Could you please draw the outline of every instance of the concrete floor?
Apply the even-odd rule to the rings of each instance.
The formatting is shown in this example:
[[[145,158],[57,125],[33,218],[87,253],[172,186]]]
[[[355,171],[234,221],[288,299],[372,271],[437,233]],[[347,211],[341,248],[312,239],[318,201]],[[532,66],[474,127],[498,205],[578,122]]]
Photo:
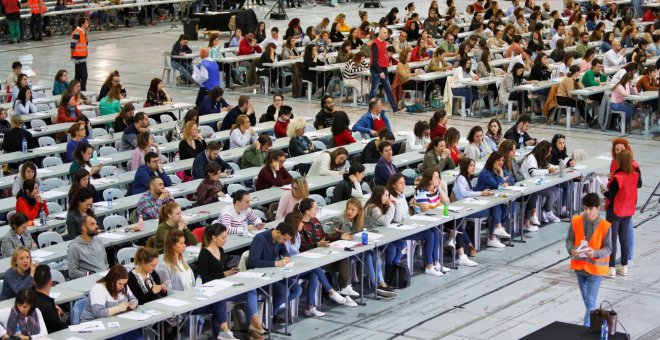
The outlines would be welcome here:
[[[475,258],[480,265],[475,268],[462,268],[440,278],[416,274],[410,288],[400,291],[397,299],[382,301],[367,300],[367,306],[355,308],[336,307],[328,303],[320,308],[328,314],[320,319],[303,318],[290,328],[295,339],[492,339],[513,339],[521,337],[556,320],[580,324],[584,311],[574,274],[569,270],[564,243],[567,224],[561,223],[544,228],[527,239],[527,243],[500,250],[485,249]],[[623,324],[635,339],[660,339],[658,317],[660,309],[660,236],[654,228],[660,220],[657,201],[647,213],[635,216],[636,234],[635,261],[628,276],[603,280],[598,301],[605,299],[612,302]],[[161,77],[163,64],[160,52],[169,49],[183,29],[162,25],[91,33],[88,90],[97,91],[110,70],[118,69],[130,96],[145,96],[151,77]],[[60,35],[37,43],[4,46],[0,51],[1,77],[3,81],[10,70],[11,62],[24,55],[34,55],[33,69],[37,74],[32,81],[50,84],[58,69],[65,68],[73,75],[73,66],[69,59],[69,39]],[[582,148],[592,155],[606,152],[615,133],[535,124],[530,132],[534,137],[548,139],[558,132],[567,135],[568,149]],[[660,163],[657,152],[660,143],[638,135],[629,136],[643,175],[644,185],[639,194],[638,208],[642,205],[660,179],[656,170]],[[357,3],[333,8],[321,6],[289,10],[289,17],[301,17],[304,26],[315,25],[325,16],[332,19],[339,12],[347,13],[349,24],[357,24]],[[430,113],[390,116],[395,131],[410,130],[417,120],[428,120]],[[166,88],[177,102],[194,102],[197,88],[176,88],[171,84]],[[311,116],[318,111],[320,104],[286,98],[287,104],[294,106],[294,112]],[[458,128],[464,136],[473,125],[486,126],[487,119],[464,119],[450,118],[449,125]],[[374,22],[396,4],[402,12],[406,3],[386,1],[384,9],[369,9],[370,19]],[[263,113],[271,98],[257,95],[252,98],[259,114]],[[345,107],[352,121],[356,121],[366,109]],[[226,99],[234,105],[241,91],[226,93]],[[430,1],[416,2],[419,13],[425,13]],[[257,16],[261,19],[270,6],[256,7]],[[268,28],[273,24],[283,29],[287,22],[267,21]],[[195,51],[207,42],[197,41],[190,43]],[[458,8],[465,8],[465,1],[458,1]],[[503,123],[505,130],[511,123]]]

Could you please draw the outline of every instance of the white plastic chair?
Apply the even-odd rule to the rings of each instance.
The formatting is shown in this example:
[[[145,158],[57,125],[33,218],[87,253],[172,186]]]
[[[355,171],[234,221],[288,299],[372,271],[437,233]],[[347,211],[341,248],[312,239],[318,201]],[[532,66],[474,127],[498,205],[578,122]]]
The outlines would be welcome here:
[[[295,179],[302,176],[298,171],[292,170],[287,172],[289,172],[290,176],[291,175],[293,179]]]
[[[315,194],[313,194],[308,197],[312,199],[317,203],[318,206],[322,207],[327,205],[325,198],[324,199],[321,195]]]
[[[46,202],[49,213],[50,214],[58,213],[63,211],[63,209],[61,205],[56,202]]]
[[[368,183],[364,182],[363,182],[361,186],[362,187],[363,193],[365,193],[366,195],[366,193],[370,194],[372,192],[371,189],[371,188]]]
[[[42,248],[50,246],[64,242],[63,238],[62,237],[59,233],[51,231],[45,231],[47,232],[42,232],[38,237],[38,242],[39,248]]]
[[[164,114],[160,116],[161,123],[168,123],[173,121],[173,118],[168,114]]]
[[[116,167],[111,165],[107,165],[102,167],[100,173],[101,177],[109,177],[114,175],[114,170],[115,172]]]
[[[327,204],[330,204],[334,195],[334,190],[335,186],[326,188],[326,199],[325,199]]]
[[[51,156],[44,158],[44,160],[42,162],[44,168],[54,167],[55,166],[62,165],[63,163],[62,159],[60,157],[56,157]]]
[[[176,175],[168,175],[173,185],[175,184],[179,185],[182,184],[182,180]]]
[[[124,197],[125,196],[123,192],[119,189],[117,188],[108,188],[103,191],[103,198],[106,202],[112,193],[112,197],[113,201]]]
[[[100,148],[99,152],[100,156],[109,156],[118,153],[118,151],[115,147],[109,146],[104,146]]]
[[[165,136],[159,135],[154,135],[153,137],[155,142],[160,145],[163,144],[168,143],[168,142]],[[163,115],[166,116],[168,115]]]
[[[40,147],[48,146],[52,145],[56,145],[56,144],[55,140],[51,137],[45,136],[38,138],[38,143]]]
[[[50,272],[52,281],[57,284],[66,282],[66,280],[64,276],[59,270],[51,269]]]
[[[193,206],[193,202],[185,198],[176,198],[175,201],[181,208],[181,209],[185,209]]]
[[[200,125],[199,128],[203,137],[206,138],[207,138],[213,135],[214,131],[210,126],[204,125]]]
[[[31,128],[34,129],[45,127],[47,126],[46,122],[44,120],[40,119],[35,119],[31,121]]]
[[[93,134],[94,138],[98,138],[107,136],[110,134],[103,128],[93,128]]]
[[[266,216],[264,212],[258,209],[252,209],[252,212],[264,222],[267,221],[267,220]]]
[[[137,249],[138,248],[132,247],[125,247],[127,248],[122,248],[118,251],[116,256],[117,258],[117,263],[124,265],[133,263]]]
[[[413,169],[407,168],[402,171],[402,174],[403,176],[414,180],[417,176],[418,175],[416,171]]]
[[[234,192],[241,190],[247,190],[243,185],[235,183],[231,184],[229,184],[227,188],[227,194],[231,196]]]
[[[326,145],[323,142],[315,140],[311,143],[319,150],[325,150],[327,149]]]
[[[155,119],[151,118],[147,119],[149,120],[149,126],[153,127],[157,125],[157,123]]]
[[[227,163],[232,169],[234,174],[238,173],[239,170],[240,172],[240,168],[236,163],[232,162],[227,162]]]
[[[53,189],[62,187],[65,185],[63,180],[59,178],[50,178],[43,180],[44,187],[45,185],[44,191],[52,190]]]
[[[108,215],[110,216],[106,216],[103,220],[103,225],[105,230],[107,231],[112,230],[118,227],[126,227],[130,224],[129,223],[125,217],[118,215]]]

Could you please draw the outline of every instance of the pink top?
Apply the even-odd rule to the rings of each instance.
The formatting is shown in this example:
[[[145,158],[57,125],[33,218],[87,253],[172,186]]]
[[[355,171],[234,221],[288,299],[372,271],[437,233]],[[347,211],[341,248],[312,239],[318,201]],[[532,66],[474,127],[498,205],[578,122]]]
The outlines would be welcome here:
[[[130,165],[130,169],[128,170],[137,170],[140,166],[145,165],[144,155],[145,156],[148,150],[144,150],[137,148],[133,150]],[[159,149],[157,149],[157,153],[160,158],[161,154],[161,153]]]
[[[292,195],[291,190],[287,190],[282,196],[279,201],[278,208],[276,214],[276,220],[282,222],[287,214],[292,212],[296,204],[300,202],[300,200],[296,200]]]
[[[580,72],[585,72],[591,68],[591,62],[589,62],[585,59],[584,58],[580,61],[579,66],[580,68]]]
[[[631,87],[627,84],[626,84],[624,89],[624,86],[616,85],[612,90],[612,91],[610,95],[610,99],[611,103],[615,103],[619,104],[624,102],[625,95],[626,96],[632,94],[632,95],[637,94],[636,88],[632,87]]]

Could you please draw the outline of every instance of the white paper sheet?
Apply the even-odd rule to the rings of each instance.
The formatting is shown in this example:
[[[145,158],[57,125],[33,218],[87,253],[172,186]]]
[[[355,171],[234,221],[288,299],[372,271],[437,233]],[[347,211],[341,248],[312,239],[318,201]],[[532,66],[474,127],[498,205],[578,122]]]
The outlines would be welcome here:
[[[233,200],[230,195],[226,195],[223,197],[219,197],[219,201],[222,202],[233,203]]]
[[[130,312],[122,313],[118,315],[116,315],[120,318],[141,321],[149,319],[151,315],[144,313],[137,312],[133,311],[128,311]]]
[[[115,240],[124,238],[127,235],[123,235],[118,233],[109,233],[105,232],[107,233],[100,233],[96,236],[98,237]]]
[[[36,257],[45,258],[55,254],[55,252],[48,251],[40,249],[35,250],[31,251],[32,257]]]
[[[292,188],[291,184],[286,184],[288,185],[285,185],[281,187],[280,188],[284,190],[292,190]]]
[[[54,213],[50,214],[49,217],[54,218],[66,218],[67,216],[67,211],[62,211],[64,212]]]
[[[335,215],[340,213],[339,211],[330,209],[328,209],[324,208],[317,212],[317,218],[321,218],[325,216],[331,215]]]
[[[198,254],[200,253],[201,249],[199,246],[187,246],[185,251],[188,252]]]
[[[464,207],[456,206],[449,205],[448,208],[449,211],[454,212],[458,212],[464,209]]]
[[[67,195],[67,193],[55,190],[50,190],[48,191],[42,192],[40,193],[43,199],[48,200],[50,200],[56,197],[62,197]]]
[[[330,244],[331,247],[343,248],[348,247],[355,247],[358,243],[358,242],[346,240],[338,240],[331,243]]]
[[[391,224],[387,227],[390,228],[401,230],[411,230],[416,228],[416,226],[409,225],[403,224]]]
[[[216,279],[203,284],[203,287],[219,287],[228,288],[234,286],[236,283],[229,281],[220,279]]]
[[[437,222],[442,220],[442,217],[438,216],[437,217],[435,216],[419,215],[415,215],[410,218],[411,219],[423,221],[433,222]]]
[[[479,205],[485,205],[489,203],[489,202],[485,200],[481,200],[477,198],[471,197],[473,198],[467,198],[462,201],[465,203]]]
[[[587,166],[585,165],[576,165],[572,168],[575,170],[583,170],[587,168]]]
[[[315,259],[321,258],[325,256],[326,256],[326,254],[311,252],[302,252],[295,256],[301,257]]]
[[[503,187],[504,190],[508,190],[512,191],[521,192],[525,191],[525,187],[517,186],[506,186],[508,187]]]
[[[60,148],[56,146],[52,146],[53,145],[49,146],[43,146],[36,149],[43,150],[57,150]]]
[[[377,240],[383,237],[383,235],[378,233],[370,232],[367,231],[368,239],[369,240]],[[356,237],[361,238],[362,232],[359,232],[353,235],[356,236]]]
[[[102,321],[96,320],[95,321],[91,321],[69,326],[69,330],[73,332],[82,332],[80,331],[89,332],[94,331],[105,330],[105,326]]]
[[[237,274],[233,275],[233,277],[252,278],[259,278],[264,276],[265,274],[266,273],[254,272],[238,272]]]
[[[161,299],[157,299],[156,302],[172,307],[180,307],[189,304],[189,302],[187,301],[182,300],[174,298],[165,298]]]
[[[48,169],[39,168],[37,172],[41,174],[49,174],[53,172],[52,170]]]

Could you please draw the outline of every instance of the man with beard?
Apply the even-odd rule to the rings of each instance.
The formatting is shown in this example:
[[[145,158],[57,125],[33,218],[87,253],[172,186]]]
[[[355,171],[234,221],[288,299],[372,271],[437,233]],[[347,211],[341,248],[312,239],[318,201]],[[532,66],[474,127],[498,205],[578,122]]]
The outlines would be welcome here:
[[[68,248],[68,270],[70,279],[75,279],[108,270],[109,267],[105,248],[102,241],[95,237],[99,232],[99,229],[96,220],[93,216],[88,215],[84,217],[81,227],[81,235],[77,236],[70,244]]]

